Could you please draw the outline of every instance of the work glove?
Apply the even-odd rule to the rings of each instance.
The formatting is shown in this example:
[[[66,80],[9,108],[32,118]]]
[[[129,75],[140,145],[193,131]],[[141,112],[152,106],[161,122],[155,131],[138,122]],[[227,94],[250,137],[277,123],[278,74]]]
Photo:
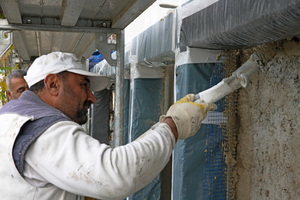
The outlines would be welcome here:
[[[182,140],[192,136],[196,134],[196,133],[199,129],[201,125],[201,122],[206,118],[208,110],[209,111],[218,109],[216,105],[212,103],[195,103],[194,100],[195,95],[193,94],[189,94],[184,97],[172,105],[167,112],[166,115],[162,115],[160,118],[160,123],[162,123],[167,117],[171,117],[176,125],[178,134],[178,139]]]

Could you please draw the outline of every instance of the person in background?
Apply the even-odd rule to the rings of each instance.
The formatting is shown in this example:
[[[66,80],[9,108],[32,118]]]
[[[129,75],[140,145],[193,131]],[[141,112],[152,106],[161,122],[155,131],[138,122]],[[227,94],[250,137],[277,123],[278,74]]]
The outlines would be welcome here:
[[[10,100],[19,98],[22,92],[26,91],[28,88],[27,84],[24,78],[25,74],[26,76],[26,71],[21,69],[18,69],[13,71],[7,76],[6,80],[7,86],[8,84],[8,89],[6,93]]]
[[[25,200],[83,200],[86,196],[98,199],[124,199],[148,184],[158,175],[168,162],[178,139],[185,139],[194,135],[200,127],[202,121],[206,116],[207,111],[215,109],[214,105],[193,103],[194,97],[191,93],[171,106],[166,115],[160,117],[158,125],[150,129],[136,140],[128,144],[114,148],[100,142],[87,134],[80,125],[87,122],[87,111],[91,104],[97,102],[92,91],[99,91],[107,87],[109,81],[107,77],[88,72],[74,54],[58,52],[53,52],[36,59],[29,69],[25,78],[30,89],[23,92],[18,100],[9,102],[0,109],[0,164],[0,191],[1,199],[10,200],[20,199]]]

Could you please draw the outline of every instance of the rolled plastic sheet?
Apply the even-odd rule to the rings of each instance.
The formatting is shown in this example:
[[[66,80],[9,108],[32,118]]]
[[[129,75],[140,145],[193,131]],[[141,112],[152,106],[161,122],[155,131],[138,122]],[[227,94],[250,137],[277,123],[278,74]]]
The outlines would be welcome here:
[[[286,1],[280,0],[225,0],[213,1],[214,3],[210,5],[211,0],[206,0],[202,1],[189,1],[177,10],[183,17],[179,23],[180,27],[180,50],[185,51],[186,47],[212,49],[229,49],[246,48],[288,38],[300,34],[300,0],[290,0]],[[187,10],[191,10],[190,14],[189,16]],[[205,8],[203,1],[207,3]],[[194,8],[199,8],[197,12]]]
[[[152,26],[147,29],[132,40],[130,44],[131,46],[131,55],[137,56],[137,63],[146,65],[151,66],[164,66],[174,62],[175,58],[175,46],[176,16],[177,15],[172,12],[161,20]]]
[[[162,68],[160,67],[150,67],[137,64],[139,65],[135,65],[131,66],[131,75],[132,79],[136,79],[143,78],[141,79],[151,78],[149,79],[158,78],[162,78],[164,73]]]
[[[222,61],[217,59],[220,54],[221,56],[222,51],[220,50],[201,49],[199,48],[191,48],[187,47],[186,51],[182,52],[178,52],[176,56],[175,66],[178,66],[186,64],[201,63],[217,63]]]

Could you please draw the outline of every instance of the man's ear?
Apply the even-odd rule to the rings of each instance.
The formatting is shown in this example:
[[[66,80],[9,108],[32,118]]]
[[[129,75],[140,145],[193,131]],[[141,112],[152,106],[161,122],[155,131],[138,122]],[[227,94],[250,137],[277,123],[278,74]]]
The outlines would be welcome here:
[[[8,90],[7,89],[6,94],[9,98],[11,101],[12,99],[11,92]]]
[[[58,85],[59,87],[59,80],[57,75],[53,74],[48,74],[45,78],[44,80],[45,88],[51,95],[57,96],[59,92]]]

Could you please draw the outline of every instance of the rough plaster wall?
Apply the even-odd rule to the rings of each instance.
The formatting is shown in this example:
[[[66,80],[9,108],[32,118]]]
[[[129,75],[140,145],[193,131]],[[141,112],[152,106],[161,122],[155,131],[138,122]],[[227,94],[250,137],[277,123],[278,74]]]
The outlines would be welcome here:
[[[300,45],[298,37],[281,41],[271,44],[257,47],[243,51],[241,57],[244,63],[251,53],[259,51],[265,53],[267,64],[262,70],[251,79],[252,83],[248,88],[239,90],[238,97],[238,111],[237,116],[239,129],[237,139],[237,155],[235,168],[237,176],[236,189],[236,199],[240,200],[255,199],[276,199],[280,200],[291,199],[300,200],[300,92]]]

